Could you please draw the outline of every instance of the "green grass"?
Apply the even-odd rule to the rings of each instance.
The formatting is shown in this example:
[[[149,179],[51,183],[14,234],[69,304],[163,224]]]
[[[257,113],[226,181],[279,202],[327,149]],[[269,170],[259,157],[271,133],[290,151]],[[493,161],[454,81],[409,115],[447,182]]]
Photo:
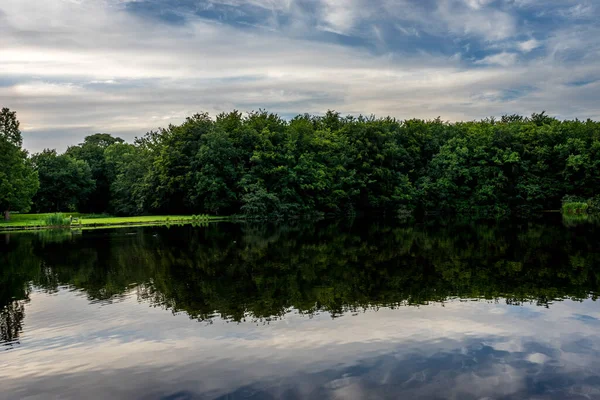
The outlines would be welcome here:
[[[54,213],[44,213],[40,214],[11,214],[11,219],[7,221],[0,217],[0,229],[3,227],[21,227],[38,226],[42,226],[46,225],[46,220],[50,217],[54,215]],[[71,215],[74,217],[78,217],[82,214],[76,213],[68,213],[63,215],[67,217]]]
[[[60,213],[56,213],[47,216],[44,221],[45,225],[51,227],[65,227],[70,225],[71,223],[70,218],[66,217],[64,214]]]
[[[214,217],[206,215],[172,215],[150,216],[122,217],[115,217],[103,214],[94,214],[64,213],[62,217],[69,219],[70,215],[78,220],[73,222],[72,227],[77,228],[100,227],[115,227],[151,225],[172,225],[191,224],[219,220],[223,220],[223,217]],[[56,225],[48,222],[62,218],[53,213],[46,213],[44,214],[12,214],[10,221],[0,220],[0,231],[4,230],[12,230],[18,228],[32,229],[33,228],[48,228]]]
[[[167,216],[147,216],[125,217],[113,217],[91,218],[83,217],[80,221],[82,225],[92,225],[125,224],[154,223],[170,223],[192,221],[194,220],[192,216],[176,216],[171,215]]]

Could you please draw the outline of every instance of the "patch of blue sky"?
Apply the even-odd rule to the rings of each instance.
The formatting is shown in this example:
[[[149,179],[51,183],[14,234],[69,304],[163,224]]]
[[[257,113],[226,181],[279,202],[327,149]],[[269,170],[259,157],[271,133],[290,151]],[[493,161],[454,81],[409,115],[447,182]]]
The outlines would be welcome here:
[[[510,101],[518,99],[527,95],[535,91],[536,88],[532,86],[524,86],[503,90],[500,95],[498,99],[501,101]]]
[[[507,2],[497,1],[487,4],[487,8],[505,12],[515,18],[519,34],[494,43],[472,32],[466,32],[462,34],[452,33],[444,28],[435,12],[440,6],[438,1],[432,0],[410,3],[410,7],[415,13],[407,13],[405,17],[386,14],[380,1],[371,2],[369,12],[357,17],[350,32],[341,32],[322,26],[319,13],[324,12],[317,1],[298,0],[288,9],[275,9],[253,2],[238,2],[234,4],[208,0],[183,0],[176,3],[165,0],[144,0],[126,3],[126,11],[142,17],[150,17],[169,24],[183,24],[195,17],[239,27],[262,28],[268,27],[288,36],[302,36],[308,39],[350,46],[366,47],[375,52],[427,53],[453,55],[462,54],[464,59],[482,59],[496,51],[498,47],[515,48],[519,41],[525,41],[548,35],[552,31],[571,24],[577,2],[549,2],[543,5],[537,4],[519,7]],[[579,50],[565,50],[558,55],[565,60],[578,60],[583,56]],[[289,28],[300,19],[304,27],[299,32]],[[430,20],[415,19],[413,14],[424,15],[431,14]],[[464,8],[464,4],[451,2],[457,10]],[[539,54],[531,53],[526,58],[533,58]],[[528,53],[537,48],[522,52]]]
[[[577,87],[581,87],[589,85],[598,82],[600,82],[600,77],[596,78],[596,77],[592,78],[589,78],[581,79],[569,82],[566,84],[569,86]]]
[[[147,1],[137,1],[125,3],[125,9],[130,13],[142,17],[149,17],[169,24],[178,25],[184,24],[186,22],[186,18],[182,12],[178,8],[173,9],[173,7],[166,7],[163,2],[146,0]]]
[[[27,76],[0,76],[0,88],[12,87],[21,83],[23,83],[31,80],[31,77]]]

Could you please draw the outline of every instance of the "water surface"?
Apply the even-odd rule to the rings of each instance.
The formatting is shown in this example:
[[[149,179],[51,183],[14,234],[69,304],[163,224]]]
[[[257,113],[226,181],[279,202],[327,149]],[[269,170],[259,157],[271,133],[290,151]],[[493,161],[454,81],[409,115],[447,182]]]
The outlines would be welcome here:
[[[595,300],[600,286],[600,231],[594,224],[566,227],[559,220],[532,223],[476,224],[419,224],[408,226],[359,222],[296,224],[287,226],[220,224],[203,227],[142,228],[71,233],[13,234],[0,237],[0,398],[283,399],[524,399],[600,399],[600,307]]]

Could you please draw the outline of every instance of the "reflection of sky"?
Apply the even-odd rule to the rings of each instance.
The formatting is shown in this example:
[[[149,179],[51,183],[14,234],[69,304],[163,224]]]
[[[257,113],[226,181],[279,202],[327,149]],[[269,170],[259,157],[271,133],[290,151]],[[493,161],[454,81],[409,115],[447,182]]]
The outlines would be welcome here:
[[[184,314],[174,316],[168,311],[138,303],[134,292],[121,302],[108,305],[91,304],[76,292],[62,291],[55,295],[33,293],[28,304],[20,344],[0,354],[1,398],[47,398],[59,395],[70,398],[218,398],[363,398],[454,398],[458,399],[505,398],[600,398],[600,337],[597,331],[600,312],[595,302],[558,302],[548,309],[529,305],[519,307],[491,302],[451,302],[420,307],[405,307],[345,315],[334,320],[325,312],[311,318],[292,313],[282,319],[268,322],[248,321],[239,324],[216,319],[212,323],[192,321]]]

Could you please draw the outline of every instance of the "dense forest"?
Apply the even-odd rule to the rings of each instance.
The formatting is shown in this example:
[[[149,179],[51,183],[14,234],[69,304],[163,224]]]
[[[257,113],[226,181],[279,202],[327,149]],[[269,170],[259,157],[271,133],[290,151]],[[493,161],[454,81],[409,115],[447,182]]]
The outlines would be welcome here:
[[[0,207],[3,211],[38,212],[71,211],[133,215],[161,213],[180,214],[240,215],[257,218],[283,218],[303,215],[384,212],[388,215],[409,215],[415,213],[455,213],[486,217],[510,215],[531,216],[543,210],[558,210],[565,200],[582,202],[589,205],[588,211],[598,211],[600,204],[600,123],[595,121],[562,121],[542,113],[526,117],[512,115],[478,121],[450,123],[437,119],[429,121],[347,116],[331,111],[322,116],[300,115],[288,121],[266,111],[223,113],[213,118],[204,113],[194,115],[181,124],[152,131],[130,143],[108,134],[96,134],[86,137],[83,143],[69,147],[63,155],[51,149],[30,156],[23,148],[16,113],[3,108],[0,118]]]

